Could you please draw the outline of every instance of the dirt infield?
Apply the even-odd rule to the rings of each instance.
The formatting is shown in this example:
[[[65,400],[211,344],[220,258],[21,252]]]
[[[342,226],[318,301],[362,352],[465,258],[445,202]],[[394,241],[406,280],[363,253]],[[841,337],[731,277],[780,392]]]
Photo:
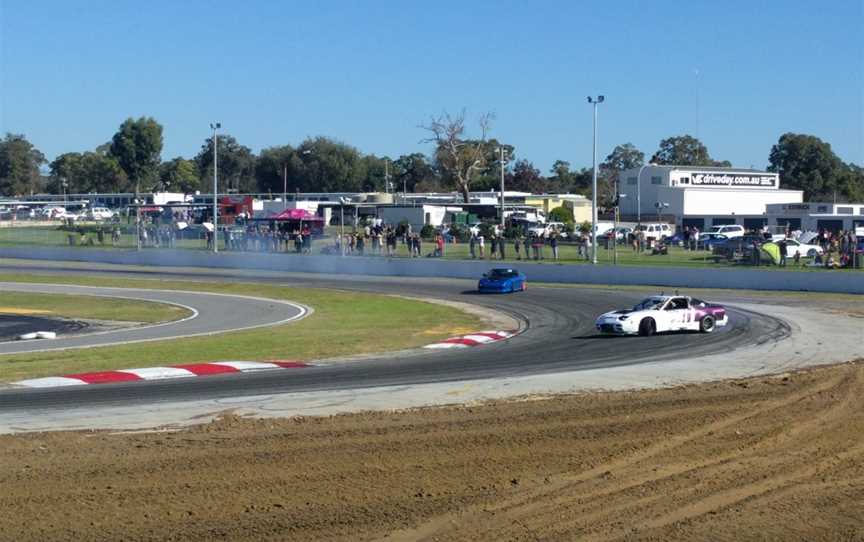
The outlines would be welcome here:
[[[228,414],[219,421],[183,431],[130,434],[86,433],[32,434],[0,437],[0,540],[41,540],[586,540],[864,540],[864,361],[785,375],[656,391],[598,394],[492,403],[487,405],[282,420],[244,420]]]

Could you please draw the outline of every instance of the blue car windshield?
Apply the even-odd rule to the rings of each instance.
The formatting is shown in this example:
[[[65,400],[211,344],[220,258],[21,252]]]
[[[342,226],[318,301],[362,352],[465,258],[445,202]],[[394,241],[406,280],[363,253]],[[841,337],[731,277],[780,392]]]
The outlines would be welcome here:
[[[514,277],[519,276],[517,272],[512,270],[496,269],[490,272],[488,276],[494,280],[500,280]]]

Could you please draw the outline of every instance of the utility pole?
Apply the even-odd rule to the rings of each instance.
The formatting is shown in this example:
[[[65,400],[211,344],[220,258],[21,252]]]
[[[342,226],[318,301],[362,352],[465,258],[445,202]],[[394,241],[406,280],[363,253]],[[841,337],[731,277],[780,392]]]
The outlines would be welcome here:
[[[221,123],[217,122],[218,123],[211,123],[210,126],[213,131],[213,157],[214,161],[213,178],[213,252],[218,254],[218,168],[218,151],[217,153],[218,141],[217,130],[221,127]]]
[[[283,164],[283,196],[282,200],[283,202],[283,206],[287,206],[287,164]]]
[[[385,193],[389,193],[389,159],[385,159],[385,173],[384,177],[385,183]]]
[[[504,182],[505,174],[504,169],[505,165],[504,158],[504,150],[503,146],[499,146],[500,176],[500,224],[502,235],[505,229],[505,193]]]
[[[593,105],[593,145],[592,162],[593,166],[592,185],[592,230],[591,234],[592,248],[591,258],[594,265],[597,265],[597,150],[597,106],[606,99],[602,94],[594,98],[590,96],[587,98],[589,103]]]

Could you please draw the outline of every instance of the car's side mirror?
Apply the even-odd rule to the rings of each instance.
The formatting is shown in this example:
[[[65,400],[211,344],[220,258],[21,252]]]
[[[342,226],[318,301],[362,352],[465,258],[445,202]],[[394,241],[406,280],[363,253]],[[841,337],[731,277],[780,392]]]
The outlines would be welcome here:
[[[488,276],[488,273],[483,273],[483,278],[488,278],[489,274]]]

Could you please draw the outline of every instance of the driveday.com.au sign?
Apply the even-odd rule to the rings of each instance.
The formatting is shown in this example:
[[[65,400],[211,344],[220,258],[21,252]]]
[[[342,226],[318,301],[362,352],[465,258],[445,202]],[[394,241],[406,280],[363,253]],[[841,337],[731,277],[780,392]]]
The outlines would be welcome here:
[[[692,185],[715,186],[744,186],[767,187],[775,187],[776,183],[776,177],[768,175],[740,175],[709,173],[694,173],[692,176]]]

